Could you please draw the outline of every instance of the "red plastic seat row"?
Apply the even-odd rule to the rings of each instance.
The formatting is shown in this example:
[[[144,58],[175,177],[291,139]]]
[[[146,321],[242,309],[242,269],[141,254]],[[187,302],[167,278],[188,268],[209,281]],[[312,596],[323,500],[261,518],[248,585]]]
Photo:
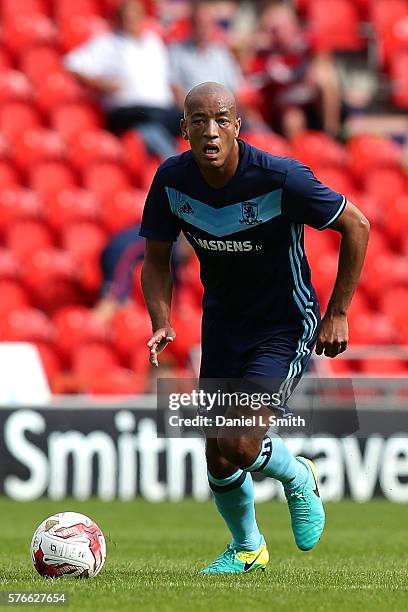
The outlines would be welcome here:
[[[402,49],[408,49],[408,4],[407,0],[377,0],[371,4],[370,18],[376,34],[378,43],[379,59],[382,66],[388,66],[392,57],[396,56]]]
[[[307,14],[309,25],[309,34],[315,49],[327,51],[337,50],[346,51],[359,51],[364,47],[365,43],[360,32],[359,13],[357,8],[352,0],[329,0],[314,0],[307,6]]]

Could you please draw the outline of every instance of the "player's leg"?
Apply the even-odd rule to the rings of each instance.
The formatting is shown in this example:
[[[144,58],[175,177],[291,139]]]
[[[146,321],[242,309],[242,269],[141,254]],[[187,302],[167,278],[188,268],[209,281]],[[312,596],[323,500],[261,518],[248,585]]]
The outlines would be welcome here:
[[[209,484],[213,494],[216,506],[232,535],[232,542],[218,558],[203,570],[203,573],[239,573],[265,567],[269,559],[265,543],[256,523],[254,503],[254,493],[252,476],[221,455],[216,438],[217,431],[206,431],[206,455]],[[210,319],[204,314],[202,332],[202,354],[200,376],[200,385],[208,391],[216,391],[224,385],[220,377],[233,378],[236,373],[236,354],[231,343],[232,334],[227,334],[226,322]]]
[[[223,456],[243,469],[250,472],[258,471],[266,476],[274,478],[282,482],[291,515],[293,531],[296,543],[301,550],[309,550],[316,545],[324,529],[325,517],[323,506],[319,495],[314,464],[303,457],[294,457],[282,439],[277,436],[261,435],[255,436],[244,432],[238,440],[230,438],[225,430],[220,430],[218,438],[218,445]],[[297,341],[288,333],[283,337],[274,339],[269,348],[267,342],[252,355],[252,359],[246,370],[245,376],[252,380],[262,380],[262,374],[265,380],[264,391],[269,386],[272,391],[278,386],[282,399],[281,411],[285,411],[285,404],[300,378],[309,360],[314,344],[315,336],[311,334],[309,340],[304,333],[305,341]],[[236,407],[229,410],[226,416],[232,418],[244,415],[249,416],[247,407]],[[264,415],[266,422],[269,409],[264,407],[257,413]],[[257,434],[266,434],[266,430]]]
[[[245,471],[228,461],[220,454],[216,438],[206,438],[206,451],[209,485],[214,496],[216,506],[232,535],[232,542],[228,545],[226,550],[210,564],[202,570],[202,573],[242,573],[260,568],[264,569],[269,560],[269,556],[264,539],[259,531],[255,515],[253,482],[251,474]]]

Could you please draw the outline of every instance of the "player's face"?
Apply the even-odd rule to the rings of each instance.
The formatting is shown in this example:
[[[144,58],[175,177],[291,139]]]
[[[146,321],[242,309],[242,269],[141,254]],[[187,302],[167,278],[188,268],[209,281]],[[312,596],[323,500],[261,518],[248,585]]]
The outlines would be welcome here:
[[[192,108],[187,109],[187,113],[181,124],[183,136],[189,140],[192,151],[198,163],[203,167],[222,168],[229,160],[232,154],[235,141],[239,134],[241,121],[236,115],[236,110],[227,97],[217,94],[213,95],[202,96],[196,99]]]

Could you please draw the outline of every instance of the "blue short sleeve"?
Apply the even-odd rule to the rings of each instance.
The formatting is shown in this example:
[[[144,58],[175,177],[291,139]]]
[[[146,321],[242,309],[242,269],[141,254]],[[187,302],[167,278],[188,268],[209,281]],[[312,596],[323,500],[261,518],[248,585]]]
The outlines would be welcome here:
[[[309,168],[294,159],[290,164],[286,178],[282,196],[282,214],[291,221],[309,225],[314,228],[320,230],[324,229],[330,225],[340,216],[346,205],[346,198],[323,184],[317,179]]]
[[[160,175],[160,167],[154,178],[145,203],[141,225],[140,236],[153,240],[176,241],[181,230],[179,220],[171,211],[167,194]]]

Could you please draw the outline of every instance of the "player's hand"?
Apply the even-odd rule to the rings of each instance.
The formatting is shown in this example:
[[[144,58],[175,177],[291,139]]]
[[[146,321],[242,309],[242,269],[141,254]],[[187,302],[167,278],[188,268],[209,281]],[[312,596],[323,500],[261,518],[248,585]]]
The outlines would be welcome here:
[[[348,333],[348,326],[347,317],[344,315],[330,315],[326,314],[322,319],[317,340],[316,349],[316,353],[319,355],[324,354],[328,357],[334,358],[335,357],[346,350],[349,338]]]
[[[153,335],[150,339],[147,344],[150,350],[150,362],[153,366],[158,367],[158,354],[164,350],[168,343],[173,341],[177,335],[171,326],[166,326],[155,331]]]

